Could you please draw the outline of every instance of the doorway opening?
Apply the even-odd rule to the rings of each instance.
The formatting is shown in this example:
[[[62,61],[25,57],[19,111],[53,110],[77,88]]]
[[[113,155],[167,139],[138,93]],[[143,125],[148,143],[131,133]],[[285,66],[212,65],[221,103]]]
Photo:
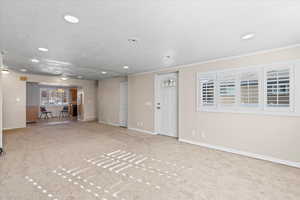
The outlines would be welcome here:
[[[164,135],[172,137],[178,137],[178,73],[174,72],[175,73],[171,73],[157,74],[155,77],[155,131],[157,134]]]
[[[26,120],[27,124],[42,125],[44,124],[49,125],[54,125],[63,123],[74,122],[81,118],[82,108],[82,97],[80,93],[80,88],[74,86],[70,86],[54,85],[49,83],[45,83],[27,82],[26,87]]]

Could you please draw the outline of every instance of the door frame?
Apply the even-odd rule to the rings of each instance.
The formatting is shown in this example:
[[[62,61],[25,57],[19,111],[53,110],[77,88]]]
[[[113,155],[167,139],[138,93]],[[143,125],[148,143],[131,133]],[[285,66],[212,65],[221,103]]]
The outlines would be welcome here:
[[[120,86],[119,95],[120,95],[119,98],[119,122],[118,122],[122,128],[123,127],[128,127],[128,81],[121,81],[119,85]],[[126,94],[127,92],[127,111],[126,122],[125,126],[124,126],[120,123],[121,115],[121,89],[122,85],[127,85],[126,89],[127,88]]]
[[[177,132],[175,138],[179,139],[179,71],[170,71],[168,72],[156,73],[154,79],[154,106],[153,104],[154,112],[154,132],[159,135],[159,123],[160,117],[159,112],[158,112],[156,107],[157,107],[159,92],[159,86],[160,88],[159,79],[160,75],[171,74],[176,74],[177,78],[176,88],[177,90],[176,100],[177,104]]]

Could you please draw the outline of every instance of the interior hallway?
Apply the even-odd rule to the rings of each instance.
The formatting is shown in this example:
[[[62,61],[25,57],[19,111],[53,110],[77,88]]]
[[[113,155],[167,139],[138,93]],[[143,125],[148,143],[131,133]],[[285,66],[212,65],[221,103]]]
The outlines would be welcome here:
[[[245,199],[281,200],[285,199],[294,200],[299,199],[300,170],[298,169],[251,158],[204,148],[179,142],[173,138],[139,133],[125,129],[91,122],[73,122],[51,126],[34,126],[22,129],[8,131],[4,132],[4,145],[6,149],[6,155],[0,157],[0,199],[16,199],[29,200],[42,199],[63,200],[90,199],[113,200],[152,199],[171,200],[180,199],[185,200],[220,199],[224,200]]]

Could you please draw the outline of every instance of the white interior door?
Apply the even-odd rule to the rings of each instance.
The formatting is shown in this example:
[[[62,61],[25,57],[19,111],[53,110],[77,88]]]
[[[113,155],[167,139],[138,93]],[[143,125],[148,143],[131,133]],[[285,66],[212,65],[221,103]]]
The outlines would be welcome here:
[[[178,89],[177,82],[177,73],[169,73],[167,74],[157,75],[156,78],[156,92],[155,90],[156,96],[156,109],[155,119],[156,125],[156,132],[159,134],[175,137],[178,137],[177,128],[178,115],[177,96]]]
[[[121,82],[120,85],[120,105],[119,122],[120,126],[127,127],[128,115],[128,82]]]

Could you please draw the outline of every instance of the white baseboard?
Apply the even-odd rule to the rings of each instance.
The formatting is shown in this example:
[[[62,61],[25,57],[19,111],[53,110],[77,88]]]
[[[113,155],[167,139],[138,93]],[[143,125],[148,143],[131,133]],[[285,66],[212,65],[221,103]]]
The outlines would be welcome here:
[[[109,125],[114,126],[118,126],[119,128],[120,125],[121,124],[108,122],[102,121],[98,121],[98,123],[100,123]]]
[[[300,162],[296,162],[284,160],[279,159],[268,156],[251,153],[243,151],[233,149],[224,147],[207,144],[183,139],[179,139],[180,142],[183,142],[200,146],[208,148],[222,151],[232,153],[241,155],[245,156],[262,160],[268,161],[285,165],[293,167],[300,168]]]
[[[19,129],[26,128],[26,126],[24,127],[17,127],[7,128],[3,128],[3,131],[12,130]]]
[[[130,130],[136,131],[149,134],[154,135],[158,135],[154,132],[145,130],[131,127],[128,127],[129,131]]]

